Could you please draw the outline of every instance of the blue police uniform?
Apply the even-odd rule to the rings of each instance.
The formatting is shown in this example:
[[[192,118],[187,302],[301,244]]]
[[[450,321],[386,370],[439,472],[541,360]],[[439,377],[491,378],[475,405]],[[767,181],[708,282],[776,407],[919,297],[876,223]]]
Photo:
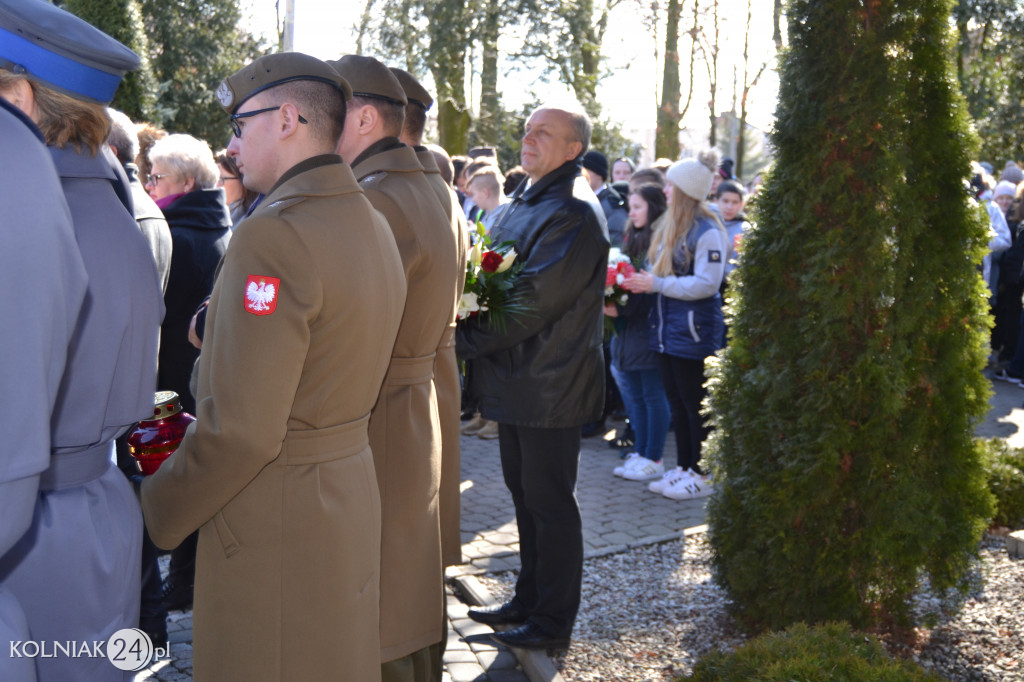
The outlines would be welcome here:
[[[163,308],[158,275],[147,245],[130,212],[123,177],[118,176],[107,158],[70,147],[49,149],[71,217],[74,236],[87,279],[84,303],[73,328],[52,411],[42,419],[39,405],[34,414],[49,426],[49,459],[40,477],[30,526],[0,561],[0,580],[23,607],[31,639],[38,642],[105,643],[118,629],[134,627],[138,619],[142,519],[138,503],[129,484],[113,464],[113,441],[134,423],[152,413],[158,331]],[[134,53],[80,19],[41,0],[0,0],[0,68],[28,76],[33,89],[52,88],[81,100],[101,104],[110,101],[124,72],[139,65]],[[34,657],[38,680],[122,680],[130,677],[102,657]],[[52,300],[26,282],[16,287],[40,313],[51,314]],[[59,204],[62,194],[53,187],[44,196],[39,188],[21,195],[29,205]],[[62,270],[33,264],[41,277],[59,277]]]

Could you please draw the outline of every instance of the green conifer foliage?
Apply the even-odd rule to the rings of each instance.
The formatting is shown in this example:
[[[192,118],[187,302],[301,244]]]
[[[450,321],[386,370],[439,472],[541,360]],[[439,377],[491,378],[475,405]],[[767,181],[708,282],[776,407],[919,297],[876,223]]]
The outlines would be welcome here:
[[[987,240],[986,217],[963,189],[974,141],[950,67],[949,0],[793,0],[788,9],[790,45],[783,59],[775,133],[776,162],[756,202],[757,229],[745,239],[733,295],[730,345],[712,371],[710,406],[716,429],[708,449],[718,481],[709,506],[710,535],[716,551],[716,578],[732,595],[738,616],[752,627],[778,628],[799,621],[847,620],[858,627],[910,623],[909,599],[923,571],[938,588],[955,586],[963,575],[992,506],[972,430],[987,408],[988,386],[982,374],[988,310],[978,268]]]
[[[149,61],[149,44],[143,27],[141,11],[138,0],[64,0],[62,7],[113,37],[134,51],[141,58],[141,65],[139,69],[126,75],[119,87],[111,106],[123,112],[134,120],[151,120],[155,114],[156,87]]]

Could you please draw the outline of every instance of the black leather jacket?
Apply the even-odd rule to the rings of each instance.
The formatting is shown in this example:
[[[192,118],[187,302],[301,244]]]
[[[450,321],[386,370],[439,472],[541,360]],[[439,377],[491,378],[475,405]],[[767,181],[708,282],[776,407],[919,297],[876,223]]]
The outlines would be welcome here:
[[[596,197],[579,173],[581,164],[577,160],[563,165],[526,189],[521,185],[499,223],[491,230],[493,244],[514,240],[519,262],[526,264],[513,286],[530,309],[529,314],[508,319],[503,333],[486,322],[486,316],[467,319],[458,325],[455,345],[460,358],[473,360],[468,390],[478,398],[481,415],[501,423],[543,428],[564,428],[578,426],[601,418],[604,396],[604,373],[602,343],[603,292],[609,246],[606,222]]]

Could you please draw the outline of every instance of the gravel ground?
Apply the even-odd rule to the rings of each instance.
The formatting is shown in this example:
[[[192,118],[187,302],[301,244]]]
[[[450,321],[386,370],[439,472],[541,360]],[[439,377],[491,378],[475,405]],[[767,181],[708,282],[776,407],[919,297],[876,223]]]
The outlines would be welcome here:
[[[582,605],[570,649],[554,662],[568,682],[608,680],[637,681],[671,680],[690,673],[696,660],[714,648],[731,649],[746,640],[726,611],[726,594],[712,581],[709,546],[702,535],[585,561]],[[913,659],[952,680],[1024,682],[1024,560],[1008,559],[1003,537],[986,536],[973,577],[974,587],[955,616],[943,615],[943,601],[925,589],[916,597],[916,606],[934,627],[920,630],[916,647],[890,644],[890,649]],[[504,601],[512,595],[516,572],[479,577],[495,598]]]

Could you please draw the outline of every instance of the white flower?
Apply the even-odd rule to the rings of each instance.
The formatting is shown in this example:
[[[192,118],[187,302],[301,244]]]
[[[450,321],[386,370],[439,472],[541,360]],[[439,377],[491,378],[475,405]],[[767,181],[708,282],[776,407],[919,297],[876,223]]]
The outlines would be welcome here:
[[[629,298],[628,294],[624,293],[620,296],[619,300],[619,304],[624,305],[628,302],[628,298]]]
[[[501,273],[507,270],[511,267],[517,256],[517,253],[513,247],[503,258],[502,262],[496,270],[496,273]]]
[[[623,262],[628,262],[630,261],[629,257],[622,253],[619,247],[612,247],[609,251],[608,262],[609,266],[613,266]]]
[[[477,300],[477,293],[469,292],[463,294],[460,300],[458,314],[458,319],[464,319],[469,316],[470,313],[479,311],[480,307]]]
[[[620,285],[620,286],[624,283],[625,277],[622,273],[618,273],[616,277],[616,284]]]

